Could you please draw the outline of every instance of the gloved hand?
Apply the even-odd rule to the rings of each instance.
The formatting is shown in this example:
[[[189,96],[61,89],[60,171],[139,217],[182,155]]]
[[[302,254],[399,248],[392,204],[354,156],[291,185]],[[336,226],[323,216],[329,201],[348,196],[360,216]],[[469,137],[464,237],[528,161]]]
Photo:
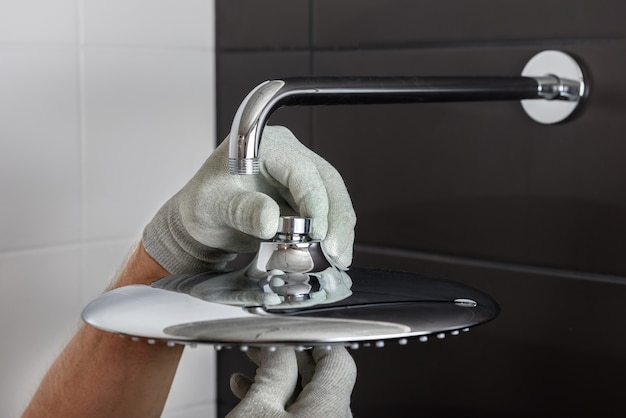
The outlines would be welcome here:
[[[171,274],[191,273],[220,270],[239,253],[257,251],[259,239],[271,239],[278,230],[279,215],[295,214],[312,218],[310,236],[322,240],[325,251],[342,269],[351,265],[356,218],[349,195],[339,173],[327,162],[299,142],[287,128],[266,126],[260,147],[261,173],[257,175],[231,175],[228,170],[228,140],[222,143],[187,184],[161,208],[144,230],[143,244],[147,252]]]
[[[344,347],[335,347],[330,350],[319,348],[297,353],[292,348],[281,348],[274,352],[265,349],[251,348],[247,354],[258,366],[254,380],[239,374],[232,375],[230,383],[231,389],[241,401],[227,416],[227,418],[245,418],[249,417],[262,418],[344,418],[351,417],[350,398],[356,379],[356,366],[352,358]],[[300,375],[301,381],[297,382]]]

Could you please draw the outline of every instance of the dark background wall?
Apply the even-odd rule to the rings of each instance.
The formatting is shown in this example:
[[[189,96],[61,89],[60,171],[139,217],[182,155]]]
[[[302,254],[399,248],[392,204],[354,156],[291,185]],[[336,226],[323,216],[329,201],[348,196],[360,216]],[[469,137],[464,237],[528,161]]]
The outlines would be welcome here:
[[[516,102],[288,108],[277,111],[269,123],[286,125],[305,143],[333,163],[344,176],[358,215],[355,265],[396,269],[443,277],[474,286],[492,295],[503,309],[498,319],[461,336],[437,341],[354,351],[360,374],[352,399],[355,417],[408,416],[545,417],[624,416],[621,400],[626,392],[626,329],[626,262],[624,240],[626,229],[626,112],[626,52],[625,33],[626,3],[617,0],[499,1],[432,0],[412,1],[388,0],[217,0],[217,110],[219,138],[227,135],[235,110],[247,92],[265,79],[312,75],[518,75],[531,56],[545,49],[560,49],[578,58],[588,70],[592,91],[585,108],[572,122],[546,127],[531,120]],[[248,361],[240,353],[219,353],[220,414],[224,414],[235,402],[228,389],[228,376]]]

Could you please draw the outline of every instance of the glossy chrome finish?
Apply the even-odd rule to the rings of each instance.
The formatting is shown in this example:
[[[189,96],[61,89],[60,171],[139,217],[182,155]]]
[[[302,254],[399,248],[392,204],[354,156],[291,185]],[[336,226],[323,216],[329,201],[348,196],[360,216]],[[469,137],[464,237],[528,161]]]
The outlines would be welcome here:
[[[373,343],[375,347],[384,347],[384,340],[395,340],[404,345],[409,337],[419,337],[421,341],[427,341],[430,334],[440,339],[493,319],[499,312],[498,306],[488,295],[464,285],[409,273],[357,268],[346,271],[338,270],[323,252],[319,241],[308,239],[310,219],[298,217],[283,217],[280,222],[280,229],[274,240],[262,242],[254,260],[243,269],[225,273],[207,273],[169,276],[158,280],[150,286],[127,286],[107,292],[90,303],[81,314],[85,322],[103,330],[129,336],[134,341],[145,339],[148,344],[155,344],[157,340],[167,341],[169,346],[183,344],[192,346],[198,343],[216,344],[216,349],[238,345],[242,351],[249,346],[274,346],[279,345],[304,346],[336,344],[367,347]]]
[[[310,230],[311,218],[292,216],[280,216],[279,225],[277,233],[277,240],[290,242],[297,241],[306,241],[311,239],[308,236]]]
[[[278,231],[273,239],[260,242],[258,251],[254,258],[246,267],[234,271],[218,273],[213,272],[187,275],[183,274],[165,277],[153,283],[151,287],[189,294],[208,302],[239,306],[251,313],[259,314],[258,307],[262,307],[267,310],[322,305],[336,302],[351,296],[351,277],[336,266],[324,252],[320,241],[311,239],[308,234],[311,220],[303,217],[285,216],[280,219]]]
[[[546,81],[540,94],[544,95],[549,101],[522,100],[522,105],[527,114],[534,120],[543,124],[554,124],[567,120],[578,108],[580,104],[588,94],[589,87],[581,67],[577,61],[569,55],[559,51],[548,50],[535,55],[526,65],[522,73],[523,77],[533,74],[546,74]]]
[[[542,65],[530,74],[525,70],[523,76],[493,77],[364,77],[360,78],[342,77],[292,78],[266,81],[251,91],[242,102],[234,118],[229,138],[229,166],[232,174],[255,174],[259,172],[259,150],[263,129],[270,115],[277,109],[284,106],[311,105],[411,103],[433,102],[521,100],[525,102],[565,102],[567,109],[576,108],[588,89],[581,72],[572,71],[567,68],[562,72],[561,58],[545,59],[546,55],[552,58],[556,54],[576,63],[569,55],[556,51],[545,51],[535,56],[542,62],[555,63],[556,67]],[[532,118],[542,123],[552,123],[554,117],[536,118],[533,111]],[[561,107],[557,104],[547,108]],[[535,57],[528,64],[535,62]],[[533,63],[530,68],[536,69]]]
[[[271,80],[260,84],[246,96],[236,112],[231,129],[229,141],[230,158],[229,163],[231,173],[236,174],[258,173],[258,158],[251,158],[247,156],[257,156],[262,131],[268,117],[274,110],[274,103],[281,97],[279,93],[285,82],[281,80]],[[242,156],[241,158],[232,158],[233,155]]]
[[[90,303],[83,312],[84,321],[97,328],[130,337],[132,341],[143,341],[153,345],[158,340],[166,341],[168,346],[183,344],[192,348],[199,344],[213,344],[217,350],[237,346],[244,351],[253,346],[288,346],[299,347],[343,345],[355,349],[362,347],[384,347],[386,341],[396,341],[401,345],[407,344],[410,337],[423,342],[458,335],[495,318],[499,312],[498,305],[486,294],[461,284],[422,276],[416,274],[357,268],[349,271],[353,284],[351,296],[330,304],[307,305],[295,303],[283,306],[249,309],[204,301],[178,289],[166,289],[141,285],[127,286],[107,292]],[[209,282],[214,279],[207,275],[196,280]],[[476,304],[458,303],[469,299]]]

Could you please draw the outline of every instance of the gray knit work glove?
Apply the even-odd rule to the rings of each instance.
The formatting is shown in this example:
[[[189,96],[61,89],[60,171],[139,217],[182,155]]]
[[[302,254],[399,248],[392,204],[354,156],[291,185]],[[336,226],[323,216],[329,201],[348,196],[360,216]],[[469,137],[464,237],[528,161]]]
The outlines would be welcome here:
[[[356,218],[348,192],[340,175],[331,165],[306,147],[287,128],[265,126],[260,149],[261,175],[231,175],[228,170],[228,141],[224,141],[207,160],[193,178],[161,208],[144,230],[143,244],[147,252],[171,274],[195,273],[220,270],[238,253],[253,252],[257,250],[259,239],[271,239],[277,231],[280,215],[298,215],[312,218],[311,238],[323,240],[324,251],[341,267],[346,268],[351,264]]]
[[[265,418],[344,418],[351,417],[350,398],[356,379],[356,366],[352,358],[344,347],[335,347],[330,350],[319,348],[297,353],[291,348],[280,348],[273,353],[267,349],[251,348],[247,354],[258,366],[254,380],[240,374],[233,375],[230,382],[231,390],[241,401],[227,416],[227,418],[242,418],[246,417]]]

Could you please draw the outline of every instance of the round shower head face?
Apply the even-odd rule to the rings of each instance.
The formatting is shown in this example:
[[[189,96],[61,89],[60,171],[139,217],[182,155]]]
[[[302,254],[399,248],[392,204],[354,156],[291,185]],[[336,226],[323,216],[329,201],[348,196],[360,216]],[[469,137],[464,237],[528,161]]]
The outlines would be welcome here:
[[[412,337],[424,342],[429,338],[443,338],[449,335],[457,335],[496,317],[499,311],[497,304],[487,295],[464,285],[414,274],[365,269],[353,269],[348,272],[352,282],[352,293],[343,299],[331,303],[315,304],[294,302],[288,305],[244,307],[206,301],[187,293],[144,286],[131,286],[106,293],[88,305],[83,314],[84,321],[96,327],[124,335],[151,340],[167,340],[171,344],[213,344],[216,348],[238,346],[244,349],[250,346],[287,346],[300,347],[344,345],[354,348],[371,345],[381,347],[388,341],[397,341],[402,344]],[[216,275],[194,276],[197,283],[214,280]]]
[[[340,270],[324,252],[320,242],[309,238],[310,219],[299,217],[282,217],[278,231],[272,240],[261,242],[256,256],[246,267],[232,272],[173,275],[157,280],[150,286],[131,286],[106,293],[89,304],[83,312],[84,321],[96,327],[136,338],[164,339],[173,344],[214,344],[218,346],[294,346],[299,347],[345,345],[353,347],[363,344],[383,345],[385,340],[398,340],[403,342],[412,337],[427,339],[429,335],[444,336],[448,333],[453,335],[494,318],[499,309],[493,300],[481,292],[459,284],[408,273],[365,269]]]

